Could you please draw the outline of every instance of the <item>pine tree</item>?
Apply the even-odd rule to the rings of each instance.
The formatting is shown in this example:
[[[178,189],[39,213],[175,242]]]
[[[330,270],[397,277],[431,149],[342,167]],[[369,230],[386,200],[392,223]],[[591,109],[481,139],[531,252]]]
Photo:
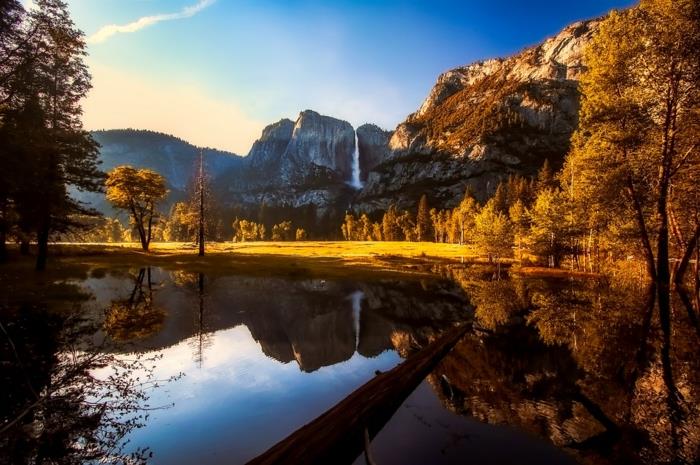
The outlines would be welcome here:
[[[7,254],[6,246],[7,236],[15,219],[14,198],[18,185],[20,169],[24,166],[21,161],[23,157],[18,148],[17,143],[24,139],[17,133],[16,120],[22,102],[18,102],[16,98],[17,90],[17,75],[21,67],[23,56],[20,52],[24,37],[22,26],[22,22],[25,16],[25,11],[17,0],[7,0],[0,3],[0,157],[3,161],[3,166],[0,170],[0,263],[6,260]]]
[[[567,245],[569,241],[569,231],[566,219],[567,208],[564,194],[560,191],[552,189],[546,189],[539,194],[530,213],[531,221],[531,227],[528,239],[531,250],[538,256],[547,258],[548,267],[558,267],[567,250]]]
[[[536,193],[542,192],[547,189],[556,188],[556,180],[548,159],[545,159],[544,163],[538,172],[535,183],[535,189]]]
[[[367,215],[363,213],[359,220],[359,235],[358,240],[364,241],[368,241],[372,240],[372,225],[371,221]]]
[[[457,242],[461,245],[466,244],[469,240],[469,235],[474,231],[474,220],[479,211],[479,205],[469,189],[468,189],[458,207],[454,209],[452,219],[458,234],[453,242]]]
[[[420,199],[417,211],[416,220],[416,233],[418,241],[426,242],[433,239],[433,226],[427,199],[427,195],[423,194]]]
[[[383,237],[385,241],[399,241],[402,235],[402,232],[398,224],[398,217],[395,205],[390,205],[389,209],[384,213],[382,220],[382,229]]]
[[[345,216],[342,230],[344,238],[349,241],[355,240],[356,234],[356,219],[352,213],[346,212]]]
[[[0,106],[12,105],[12,101],[15,94],[16,75],[26,57],[23,52],[26,48],[25,43],[29,36],[28,32],[22,26],[26,16],[26,12],[18,0],[3,0],[0,4]]]
[[[82,191],[99,191],[102,187],[103,176],[97,169],[98,146],[89,133],[83,130],[81,120],[82,111],[80,103],[90,89],[90,76],[84,61],[86,54],[83,33],[76,28],[68,12],[67,4],[61,0],[35,0],[35,8],[30,14],[31,28],[35,30],[28,43],[34,61],[31,69],[33,85],[45,118],[43,130],[36,132],[36,136],[46,142],[45,149],[36,152],[30,161],[34,166],[36,175],[26,181],[34,187],[35,196],[31,203],[35,206],[38,249],[36,268],[42,271],[46,265],[49,238],[53,233],[65,231],[76,224],[69,217],[75,214],[97,214],[73,200],[68,193],[69,186]]]
[[[518,199],[509,209],[509,218],[513,228],[514,239],[518,252],[518,259],[522,260],[522,249],[530,227],[530,220],[529,215],[522,201]]]
[[[488,254],[490,259],[494,257],[497,259],[502,256],[506,256],[510,254],[513,241],[513,236],[511,224],[507,216],[497,210],[494,201],[489,201],[474,218],[474,233],[475,243],[478,249],[484,253]]]
[[[509,206],[508,199],[508,192],[507,185],[500,181],[492,198],[492,200],[495,210],[500,213],[507,214]]]

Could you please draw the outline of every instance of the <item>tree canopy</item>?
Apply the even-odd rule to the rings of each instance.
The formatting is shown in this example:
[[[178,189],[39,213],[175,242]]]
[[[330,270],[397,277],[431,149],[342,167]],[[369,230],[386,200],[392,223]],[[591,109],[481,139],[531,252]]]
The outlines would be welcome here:
[[[137,169],[130,166],[119,166],[110,171],[106,183],[107,190],[106,194],[107,198],[116,208],[127,211],[131,216],[132,223],[138,232],[143,250],[148,251],[152,233],[153,222],[158,214],[156,205],[166,197],[167,191],[164,177],[150,169]]]

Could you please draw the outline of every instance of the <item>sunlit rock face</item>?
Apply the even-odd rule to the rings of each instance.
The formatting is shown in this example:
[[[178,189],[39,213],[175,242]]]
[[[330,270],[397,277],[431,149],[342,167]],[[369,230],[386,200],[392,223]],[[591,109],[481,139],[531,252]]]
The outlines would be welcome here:
[[[302,111],[294,123],[286,118],[266,127],[261,136],[253,145],[243,165],[217,178],[215,189],[225,204],[259,205],[264,202],[269,205],[296,207],[311,205],[326,208],[335,205],[348,189],[347,183],[351,176],[354,145],[354,130],[348,122],[322,115],[310,110]]]
[[[324,167],[331,171],[333,177],[337,177],[340,182],[347,181],[351,175],[352,156],[354,149],[354,130],[348,122],[322,115],[310,110],[306,110],[300,114],[295,124],[291,139],[283,157],[282,179],[292,184],[296,182],[305,182],[309,173]]]
[[[576,126],[579,103],[578,80],[584,68],[583,50],[597,28],[598,19],[572,24],[555,36],[510,58],[487,60],[451,70],[441,75],[421,107],[397,127],[389,141],[390,159],[368,174],[365,188],[360,195],[358,210],[385,210],[392,201],[404,206],[412,205],[425,192],[441,206],[452,207],[458,202],[468,184],[482,201],[494,191],[499,181],[514,173],[528,175],[534,173],[546,158],[556,166],[560,164],[569,147],[570,137]]]

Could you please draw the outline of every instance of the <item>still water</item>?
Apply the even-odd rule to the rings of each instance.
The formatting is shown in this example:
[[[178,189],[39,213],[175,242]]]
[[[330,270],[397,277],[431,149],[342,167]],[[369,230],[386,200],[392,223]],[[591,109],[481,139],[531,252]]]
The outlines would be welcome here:
[[[542,463],[695,463],[700,442],[698,338],[700,334],[692,296],[676,296],[671,338],[665,337],[647,290],[633,284],[618,285],[560,280],[503,279],[469,266],[435,270],[435,278],[343,280],[282,277],[208,275],[155,268],[105,270],[93,269],[80,276],[46,282],[40,298],[34,292],[5,290],[2,302],[2,393],[0,455],[6,463],[79,463],[228,464],[245,463],[318,416],[380,372],[385,372],[456,324],[470,324],[470,332],[405,401],[371,443],[371,451],[377,464]],[[362,457],[338,457],[338,463],[365,463]]]

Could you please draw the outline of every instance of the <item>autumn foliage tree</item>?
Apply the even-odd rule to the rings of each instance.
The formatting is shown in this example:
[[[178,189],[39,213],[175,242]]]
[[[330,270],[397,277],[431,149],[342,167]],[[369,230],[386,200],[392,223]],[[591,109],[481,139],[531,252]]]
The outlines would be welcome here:
[[[165,179],[159,174],[149,169],[137,169],[130,166],[119,166],[110,171],[106,182],[107,192],[107,198],[115,208],[123,210],[130,214],[132,223],[138,233],[143,251],[148,251],[152,235],[153,224],[158,215],[156,208],[157,204],[164,199],[168,192],[165,185]]]
[[[581,78],[582,102],[579,127],[573,139],[573,150],[566,163],[563,179],[574,201],[583,203],[592,215],[602,221],[614,222],[620,218],[632,218],[636,235],[649,277],[657,283],[662,304],[667,303],[674,255],[678,258],[677,279],[682,279],[682,274],[700,233],[687,200],[693,198],[698,189],[696,175],[700,161],[700,59],[700,3],[695,0],[642,0],[637,7],[611,14],[601,25],[585,54],[588,69]]]
[[[429,241],[433,239],[433,222],[431,219],[430,211],[426,195],[425,194],[421,196],[418,206],[416,218],[416,235],[418,241]]]

